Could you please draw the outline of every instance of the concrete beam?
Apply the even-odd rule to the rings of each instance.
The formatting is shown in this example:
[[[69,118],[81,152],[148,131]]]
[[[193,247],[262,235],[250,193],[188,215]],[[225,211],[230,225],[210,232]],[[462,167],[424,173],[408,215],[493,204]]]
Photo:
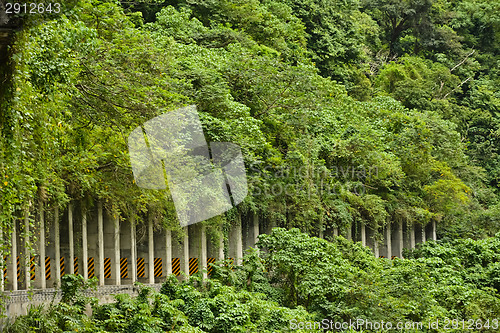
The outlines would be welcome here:
[[[363,246],[366,246],[366,227],[364,223],[362,221],[361,224],[361,242]]]
[[[120,264],[120,222],[118,214],[117,213],[115,217],[114,215],[114,258],[113,262],[115,279],[115,284],[117,285],[121,285]]]
[[[255,247],[258,241],[258,236],[260,235],[259,224],[259,217],[257,213],[254,213],[253,216],[253,239],[254,237],[253,247]]]
[[[224,234],[221,229],[221,235],[219,239],[218,256],[218,258],[220,261],[225,259],[224,250]]]
[[[31,256],[30,247],[30,236],[29,232],[30,228],[29,219],[29,208],[26,208],[24,212],[24,257],[25,257],[24,261],[25,267],[24,266],[25,282],[25,289],[29,289],[31,284],[30,263]]]
[[[236,243],[235,264],[237,265],[241,265],[242,263],[243,254],[242,233],[242,224],[241,213],[238,212],[237,223],[235,227],[236,237]]]
[[[391,222],[389,221],[386,226],[386,234],[385,236],[386,240],[387,254],[387,258],[391,259],[392,255],[392,241],[391,226]]]
[[[69,272],[70,274],[74,274],[75,270],[74,263],[75,254],[74,256],[74,241],[73,220],[73,207],[72,203],[68,203],[68,227],[69,257],[68,263],[69,265]]]
[[[347,240],[352,240],[352,226],[350,223],[348,226],[346,237]]]
[[[189,226],[184,227],[184,229],[185,234],[183,241],[183,262],[184,260],[183,270],[186,275],[189,276],[189,234],[188,230]]]
[[[14,218],[13,228],[11,234],[11,253],[10,257],[11,263],[11,268],[9,276],[9,278],[11,281],[11,290],[15,291],[18,290],[17,269],[17,258],[18,254],[17,249],[17,224],[15,219]]]
[[[166,264],[165,262],[166,270],[166,275],[168,276],[172,274],[172,247],[171,230],[166,228],[165,232],[165,236],[166,256]]]
[[[103,218],[103,210],[102,203],[100,200],[97,205],[98,209],[98,250],[99,270],[98,277],[100,287],[105,285],[105,281],[104,258],[104,241]]]
[[[411,249],[415,248],[416,241],[415,240],[415,226],[413,223],[410,227],[410,247]]]
[[[206,231],[206,227],[202,223],[201,228],[201,260],[200,267],[203,272],[203,279],[205,280],[208,278],[207,273],[207,248]]]
[[[132,276],[131,279],[133,285],[137,280],[137,253],[136,234],[136,230],[135,219],[132,215],[129,219],[130,226],[131,248],[131,272]]]
[[[153,216],[152,212],[149,212],[148,215],[148,274],[149,282],[150,284],[154,284],[155,280],[154,279],[154,244],[153,223]]]
[[[39,245],[40,265],[39,269],[40,273],[39,280],[39,285],[41,289],[45,289],[46,287],[45,261],[45,230],[44,209],[43,202],[40,199],[39,202],[40,234]]]
[[[55,245],[55,256],[54,260],[55,266],[55,281],[54,286],[56,286],[56,284],[60,285],[61,276],[60,261],[61,256],[60,249],[60,237],[59,216],[59,208],[56,204],[56,206],[54,210],[54,225],[55,241],[54,239]]]
[[[88,278],[88,241],[87,220],[87,216],[86,207],[82,204],[81,212],[82,214],[82,260],[83,276],[86,281]]]
[[[403,234],[403,224],[401,220],[398,224],[398,254],[399,258],[402,258],[403,256],[404,239]]]

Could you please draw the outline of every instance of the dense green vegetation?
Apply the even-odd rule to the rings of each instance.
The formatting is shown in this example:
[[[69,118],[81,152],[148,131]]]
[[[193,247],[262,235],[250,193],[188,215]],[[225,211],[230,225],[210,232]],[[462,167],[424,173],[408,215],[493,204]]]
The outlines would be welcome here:
[[[216,1],[194,0],[187,1],[118,3],[111,1],[72,1],[60,16],[42,18],[29,15],[11,50],[11,63],[2,67],[11,82],[2,95],[0,157],[2,210],[0,218],[4,230],[9,230],[12,219],[36,200],[64,208],[70,200],[82,200],[91,206],[96,199],[104,199],[108,208],[124,217],[154,209],[165,225],[176,228],[173,206],[166,191],[144,191],[134,185],[125,139],[132,129],[159,114],[189,104],[197,104],[208,141],[230,141],[242,146],[250,182],[250,194],[238,210],[243,216],[253,211],[281,225],[313,233],[336,227],[343,231],[354,221],[364,223],[377,232],[388,220],[423,225],[437,220],[441,237],[492,236],[499,227],[498,177],[499,173],[498,18],[498,3],[489,1],[346,1]],[[211,225],[231,223],[234,213],[206,222]]]
[[[200,276],[192,276],[189,281],[179,282],[175,276],[169,276],[158,294],[146,287],[141,287],[137,298],[122,294],[116,295],[114,303],[101,305],[94,299],[84,297],[81,290],[86,287],[81,276],[63,276],[63,300],[47,308],[32,308],[27,316],[22,316],[6,328],[6,332],[160,332],[168,331],[183,332],[267,332],[288,331],[297,322],[319,322],[325,318],[339,323],[362,319],[373,322],[392,322],[395,331],[398,322],[423,322],[423,329],[406,329],[405,332],[463,332],[462,319],[467,325],[481,325],[482,331],[497,332],[500,318],[499,270],[500,254],[500,234],[486,240],[459,240],[447,242],[427,242],[407,255],[408,259],[377,259],[367,248],[338,236],[331,242],[303,234],[297,229],[288,230],[276,228],[271,235],[262,235],[257,249],[249,249],[242,266],[232,268],[229,264],[216,263],[214,277],[204,282]],[[450,322],[445,330],[447,320],[457,319],[460,323],[459,329]],[[91,304],[92,316],[85,316],[86,304]],[[429,323],[440,322],[438,329],[427,329]],[[374,331],[361,326],[356,331]],[[322,330],[302,330],[310,333]]]
[[[26,23],[10,49],[10,63],[1,64],[0,145],[0,224],[5,236],[25,209],[34,216],[37,200],[49,208],[65,208],[70,201],[80,201],[89,206],[102,199],[106,208],[123,218],[137,216],[138,223],[147,211],[155,211],[156,224],[182,233],[168,191],[141,190],[134,184],[127,148],[127,135],[136,127],[162,113],[190,104],[197,105],[208,141],[229,141],[242,146],[249,182],[249,195],[237,209],[205,222],[214,238],[240,215],[247,219],[253,212],[286,229],[296,228],[310,235],[338,227],[343,235],[353,222],[362,223],[378,233],[386,223],[426,224],[437,221],[440,243],[430,243],[406,256],[413,259],[389,261],[374,259],[369,251],[337,237],[330,243],[293,232],[278,231],[261,239],[261,245],[271,251],[249,255],[246,264],[235,271],[218,269],[218,279],[201,286],[199,280],[178,284],[167,282],[161,294],[148,294],[146,288],[136,300],[119,295],[117,305],[96,305],[93,318],[83,317],[81,304],[68,300],[51,308],[47,315],[40,309],[15,323],[11,330],[21,332],[32,319],[51,328],[129,332],[132,324],[139,331],[177,329],[212,332],[273,330],[291,318],[355,318],[426,321],[436,318],[488,319],[499,315],[498,270],[500,215],[500,73],[499,46],[500,2],[487,0],[283,0],[196,0],[140,1],[84,0],[67,2],[60,15],[24,17]],[[485,240],[457,240],[466,237]]]

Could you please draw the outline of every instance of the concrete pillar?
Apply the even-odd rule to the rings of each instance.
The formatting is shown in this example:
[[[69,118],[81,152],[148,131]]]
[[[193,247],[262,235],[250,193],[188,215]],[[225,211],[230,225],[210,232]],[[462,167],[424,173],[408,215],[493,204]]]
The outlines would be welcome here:
[[[241,213],[238,213],[237,224],[235,227],[236,228],[235,233],[236,231],[236,247],[235,264],[237,265],[241,265],[242,263],[243,254],[242,233],[242,228]]]
[[[116,285],[121,285],[120,264],[120,223],[118,213],[114,218],[114,259],[113,264],[114,268],[115,282]]]
[[[374,255],[377,259],[379,256],[379,249],[378,240],[374,238]]]
[[[401,220],[398,224],[398,254],[399,258],[402,258],[404,242],[403,233],[403,224]]]
[[[100,286],[104,286],[105,285],[104,270],[104,241],[103,218],[103,210],[102,203],[100,200],[97,205],[98,209],[98,252],[99,268],[99,272],[98,277]]]
[[[135,220],[133,216],[132,215],[129,219],[130,226],[131,246],[131,272],[132,276],[131,279],[133,285],[137,280],[137,257],[136,236],[136,231]]]
[[[339,232],[338,233],[338,228],[334,228],[333,230],[333,234],[336,236],[338,236]]]
[[[149,212],[148,215],[148,274],[149,282],[150,284],[154,284],[155,280],[154,279],[154,245],[153,224],[153,216],[152,212]]]
[[[387,258],[391,259],[392,255],[392,240],[391,229],[391,225],[390,221],[389,221],[386,226],[386,237],[385,235],[386,240],[387,254]]]
[[[219,260],[223,260],[225,259],[224,252],[224,236],[222,232],[219,241],[218,256]]]
[[[155,283],[159,283],[160,281],[158,280],[163,280],[162,277],[165,277],[164,273],[166,265],[165,254],[166,253],[165,246],[166,245],[165,241],[164,236],[160,230],[154,230],[153,234],[154,236],[154,258],[158,258],[162,261],[158,263],[160,267],[160,270],[156,273],[159,273],[159,277],[155,277]],[[156,270],[153,265],[153,267],[155,272],[157,271]],[[153,223],[153,227],[154,229],[154,225]]]
[[[60,238],[59,217],[59,209],[57,205],[56,206],[54,212],[54,225],[55,241],[54,239],[55,245],[55,256],[54,260],[55,266],[55,281],[54,286],[56,286],[56,284],[60,285],[61,276],[60,271],[61,273],[60,266]]]
[[[272,220],[267,219],[267,226],[265,232],[265,233],[270,234],[271,234],[273,229],[277,226],[276,223],[275,219],[270,219]],[[287,222],[289,219],[289,214],[287,214]]]
[[[69,203],[68,208],[68,230],[69,236],[68,234],[69,244],[69,260],[67,260],[67,264],[69,265],[69,272],[70,274],[74,274],[75,270],[74,269],[74,241],[73,220],[73,207],[72,203]]]
[[[413,223],[410,227],[410,248],[415,248],[415,226]]]
[[[207,273],[207,248],[206,231],[206,227],[202,223],[201,228],[201,261],[200,266],[203,272],[203,278],[204,280],[208,278]]]
[[[361,242],[363,246],[366,246],[366,227],[364,223],[362,221],[361,224]]]
[[[9,278],[11,282],[11,290],[15,291],[18,290],[17,269],[17,258],[18,254],[17,249],[17,224],[15,218],[14,220],[13,227],[11,235],[11,256],[10,254],[11,262],[11,274],[9,274]]]
[[[4,262],[4,250],[3,248],[5,243],[4,242],[3,228],[4,227],[0,226],[0,277],[0,291],[4,291],[5,289],[5,284],[3,271],[5,263]]]
[[[432,223],[432,238],[435,242],[437,240],[436,225],[436,221],[433,220]]]
[[[29,222],[29,208],[26,208],[24,214],[24,262],[25,288],[29,289],[31,285],[30,262],[31,257],[30,244],[29,231],[30,227]],[[2,277],[3,279],[3,275],[2,273]]]
[[[426,242],[426,227],[424,224],[422,227],[422,241],[423,243]]]
[[[258,243],[258,237],[260,233],[259,226],[259,217],[257,213],[254,213],[253,216],[253,231],[254,241],[253,245],[255,248],[257,241]]]
[[[40,283],[39,284],[41,289],[45,289],[46,287],[45,261],[45,231],[44,214],[44,210],[43,203],[40,199],[39,204],[40,227],[39,251],[40,259],[40,270],[39,279]]]
[[[82,210],[82,259],[83,277],[86,281],[88,278],[88,242],[87,221],[87,214],[86,209],[87,208],[82,205],[81,212]]]
[[[348,226],[346,238],[348,239],[346,240],[352,240],[352,226],[350,223]]]
[[[185,233],[183,243],[183,252],[184,266],[183,270],[186,275],[189,276],[189,235],[188,230],[189,226],[184,227],[184,229]]]
[[[172,248],[171,231],[172,230],[168,229],[166,230],[165,231],[165,235],[166,255],[166,264],[165,262],[166,268],[166,275],[168,276],[172,274]]]

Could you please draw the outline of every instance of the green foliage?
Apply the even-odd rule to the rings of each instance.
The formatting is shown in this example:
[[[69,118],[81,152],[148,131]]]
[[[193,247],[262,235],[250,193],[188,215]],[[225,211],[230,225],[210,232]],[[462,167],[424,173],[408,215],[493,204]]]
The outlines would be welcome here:
[[[453,26],[445,14],[461,7],[452,3],[416,2],[369,2],[360,9],[354,1],[340,4],[329,1],[174,1],[169,6],[138,1],[136,10],[150,8],[157,18],[143,25],[129,3],[126,12],[112,1],[83,2],[65,11],[59,18],[33,24],[18,35],[13,50],[12,100],[2,113],[10,125],[2,130],[2,222],[7,231],[12,216],[38,198],[63,208],[71,200],[84,200],[89,207],[97,200],[104,200],[107,209],[123,217],[143,214],[149,208],[156,212],[162,225],[173,227],[175,213],[168,191],[142,191],[134,183],[128,158],[126,138],[130,131],[152,117],[186,104],[196,104],[209,141],[229,141],[241,145],[248,170],[249,195],[239,209],[243,215],[254,211],[284,226],[314,233],[330,228],[344,229],[356,219],[376,230],[390,219],[405,219],[407,223],[427,223],[433,219],[458,227],[464,219],[475,219],[479,209],[489,209],[482,187],[493,191],[498,181],[498,100],[494,88],[499,76],[494,71],[473,81],[466,79],[480,74],[487,61],[482,52],[462,49],[454,53],[406,54],[390,63],[379,51],[387,40],[380,31],[390,29],[379,18],[386,13],[400,29],[398,45],[411,34],[423,45],[427,37],[422,24],[429,13],[433,28],[440,19]],[[214,226],[233,220],[228,216],[210,222]],[[454,33],[462,32],[473,23],[466,21]],[[348,94],[365,101],[359,103]]]
[[[3,331],[12,333],[23,332],[59,332],[76,331],[89,333],[94,332],[97,328],[94,321],[86,315],[86,311],[97,306],[98,302],[96,298],[85,295],[93,290],[97,285],[96,277],[85,282],[81,275],[64,275],[61,280],[61,288],[62,298],[57,304],[51,303],[47,305],[43,304],[35,306],[31,306],[28,310],[27,315],[17,317],[14,321],[8,322]]]
[[[155,223],[181,233],[169,191],[146,191],[135,186],[127,151],[127,134],[147,120],[182,106],[196,103],[207,140],[234,142],[242,148],[249,182],[249,195],[237,209],[205,222],[214,241],[238,219],[256,214],[283,228],[260,240],[265,252],[250,251],[243,266],[234,270],[225,262],[213,266],[216,279],[204,287],[201,282],[178,283],[171,278],[159,294],[142,290],[139,297],[117,296],[117,305],[96,306],[95,322],[82,317],[84,298],[78,291],[84,282],[73,276],[63,281],[64,301],[58,305],[61,315],[33,308],[30,318],[19,319],[17,332],[31,328],[69,330],[80,325],[88,330],[133,331],[205,331],[209,332],[278,330],[284,318],[318,316],[341,319],[360,317],[423,320],[446,316],[485,318],[498,313],[497,293],[499,280],[496,261],[483,260],[484,270],[442,261],[430,255],[402,261],[374,260],[366,250],[337,237],[330,243],[305,236],[336,228],[344,235],[353,222],[365,224],[380,238],[380,229],[390,221],[424,225],[438,221],[438,234],[444,239],[493,236],[499,229],[500,140],[498,44],[498,2],[483,0],[371,0],[367,1],[293,0],[236,0],[120,1],[69,1],[60,15],[25,21],[25,28],[16,34],[8,62],[0,68],[2,82],[0,112],[0,226],[6,236],[23,210],[32,213],[35,201],[63,209],[70,201],[79,200],[89,209],[97,199],[103,201],[106,209],[121,218],[135,217],[140,228],[146,211],[155,212]],[[433,275],[434,266],[442,267],[440,279]],[[491,312],[479,311],[481,302],[490,306]],[[455,269],[466,270],[470,277],[461,276]],[[431,243],[416,251],[431,251]],[[397,283],[393,289],[380,287]]]
[[[81,312],[81,305],[67,301],[87,287],[81,283],[81,277],[65,276],[63,283],[63,299],[59,304],[32,308],[27,316],[20,316],[6,328],[6,332],[60,332],[73,330],[107,332],[270,332],[287,331],[292,320],[299,322],[314,322],[326,318],[341,322],[360,319],[389,322],[408,321],[428,323],[447,318],[462,320],[474,319],[483,321],[497,319],[500,315],[500,280],[498,265],[500,258],[500,234],[484,240],[461,239],[420,244],[413,251],[404,251],[405,259],[375,258],[369,249],[340,237],[333,238],[331,242],[309,236],[296,229],[288,230],[275,228],[271,234],[259,236],[259,249],[250,249],[245,257],[241,266],[230,267],[221,262],[213,264],[214,276],[204,282],[198,275],[182,281],[173,275],[169,276],[158,293],[139,284],[137,296],[122,294],[115,295],[115,302],[101,305],[92,302],[92,314],[89,318]],[[445,329],[429,330],[425,326],[423,332],[445,332]],[[487,332],[496,331],[491,327]]]
[[[61,287],[62,297],[61,302],[66,303],[71,306],[74,306],[80,309],[79,313],[83,313],[86,305],[96,301],[95,300],[84,295],[84,292],[90,289],[96,289],[97,285],[97,278],[93,278],[89,280],[85,281],[82,276],[77,274],[73,275],[67,274],[69,275],[64,275],[61,279]]]

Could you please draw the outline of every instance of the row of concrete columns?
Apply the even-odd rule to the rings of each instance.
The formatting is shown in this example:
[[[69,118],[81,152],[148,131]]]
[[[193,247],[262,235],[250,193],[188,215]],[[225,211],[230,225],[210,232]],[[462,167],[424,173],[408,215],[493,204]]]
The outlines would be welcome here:
[[[105,214],[102,203],[98,201],[96,219],[91,219],[92,223],[89,230],[88,218],[89,212],[80,207],[80,234],[75,233],[74,208],[73,204],[69,204],[65,221],[65,240],[61,241],[61,224],[58,207],[54,209],[53,222],[50,226],[50,248],[46,246],[47,241],[45,233],[47,228],[43,203],[38,204],[38,221],[39,225],[36,229],[39,233],[36,245],[30,242],[30,226],[28,209],[24,214],[24,233],[21,237],[17,231],[17,227],[12,229],[11,240],[11,253],[7,265],[8,289],[17,291],[20,286],[18,279],[12,277],[19,274],[20,266],[24,266],[24,289],[32,287],[43,289],[47,288],[47,281],[45,261],[47,250],[53,257],[48,257],[52,274],[49,286],[54,286],[61,278],[61,257],[67,258],[65,273],[74,274],[76,271],[74,258],[78,254],[82,268],[77,270],[85,279],[89,279],[89,249],[94,253],[96,261],[91,261],[91,265],[97,262],[97,270],[93,270],[93,275],[97,276],[99,285],[109,284],[118,285],[122,284],[121,271],[121,259],[130,259],[128,283],[136,282],[139,276],[144,276],[141,282],[153,284],[155,280],[155,260],[160,259],[165,260],[161,276],[167,276],[173,273],[172,267],[174,258],[179,258],[179,267],[188,276],[190,271],[190,247],[195,243],[199,245],[194,255],[198,261],[200,270],[206,269],[210,249],[212,258],[225,259],[223,238],[215,247],[207,242],[206,229],[202,223],[184,228],[184,235],[180,245],[173,243],[171,230],[164,230],[155,233],[153,215],[148,214],[145,234],[140,241],[147,240],[140,258],[138,252],[137,227],[134,217],[127,218],[127,223],[121,222],[119,216],[109,216],[105,226]],[[403,223],[397,223],[395,233],[391,229],[391,223],[385,227],[385,244],[379,244],[376,238],[368,234],[365,225],[361,224],[357,233],[349,228],[346,235],[347,239],[358,240],[364,245],[371,247],[377,257],[381,254],[389,258],[395,256],[402,257],[404,242]],[[259,216],[255,213],[243,232],[241,216],[229,232],[229,257],[235,259],[235,264],[241,264],[244,247],[255,246],[262,227],[264,232],[270,232],[259,221]],[[416,243],[416,231],[413,225],[406,228],[407,247],[414,248]],[[425,242],[429,231],[432,239],[436,239],[436,226],[434,221],[430,231],[422,226],[419,241]],[[138,258],[147,259],[147,278],[145,273],[138,274]],[[24,238],[22,257],[18,254],[18,238]],[[6,289],[4,274],[0,274],[0,290]],[[96,239],[89,240],[89,231],[97,229]],[[38,254],[37,266],[33,265],[33,258],[34,252]],[[65,244],[65,257],[61,251],[61,243]],[[108,259],[108,272],[105,272],[105,258]],[[334,229],[332,235],[339,235],[338,229]],[[0,254],[0,264],[3,264],[4,256]],[[0,229],[0,240],[5,236]],[[173,249],[177,249],[177,256],[173,255]],[[207,278],[207,272],[203,271],[203,278]],[[190,233],[196,236],[190,240]],[[113,277],[105,279],[106,274]],[[319,236],[325,237],[322,231]],[[110,256],[110,246],[113,252]],[[30,280],[34,275],[35,281]],[[113,229],[108,233],[106,229]]]
[[[47,247],[47,238],[45,233],[47,228],[44,207],[40,202],[38,209],[37,244],[31,244],[30,227],[28,210],[24,217],[24,232],[21,236],[24,240],[22,255],[22,261],[19,257],[18,245],[19,239],[17,223],[11,234],[11,246],[6,275],[9,285],[7,289],[12,290],[18,290],[22,282],[24,289],[29,289],[32,285],[38,289],[47,289],[46,258],[50,261],[51,286],[55,286],[61,279],[61,227],[58,208],[54,209],[53,223],[50,227],[51,245]],[[106,254],[111,258],[110,263],[113,278],[109,281],[114,285],[121,285],[121,263],[124,238],[120,234],[125,223],[121,223],[118,216],[112,216],[113,232],[112,237],[106,237],[103,207],[102,202],[97,202],[97,225],[92,225],[91,229],[97,229],[97,245],[95,250],[97,269],[93,274],[98,277],[98,285],[105,285],[105,249],[112,243],[113,255]],[[89,279],[89,251],[90,247],[88,217],[88,212],[81,209],[80,213],[81,235],[81,242],[75,239],[74,210],[73,205],[69,203],[67,213],[67,231],[65,265],[65,274],[75,274],[75,243],[78,241],[81,269],[77,270],[85,279]],[[149,214],[147,220],[147,274],[144,283],[155,284],[155,259],[161,258],[166,261],[161,265],[165,270],[165,276],[172,274],[173,244],[171,230],[163,230],[155,233],[153,219],[153,215]],[[183,257],[181,269],[188,276],[190,269],[190,231],[196,228],[197,234],[196,241],[200,243],[197,255],[199,269],[203,270],[203,277],[208,278],[206,273],[208,255],[206,229],[203,224],[184,227],[184,235],[181,243],[182,255],[178,255],[180,261]],[[136,224],[132,216],[127,223],[130,228],[130,237],[127,241],[130,252],[126,257],[131,260],[128,266],[131,271],[129,282],[133,283],[138,280],[137,263],[137,237]],[[240,264],[243,256],[241,217],[236,225],[230,231],[230,246],[235,249],[232,254],[236,264]],[[217,250],[213,254],[217,253],[217,260],[224,260],[224,245],[222,237]],[[255,245],[259,233],[258,216],[254,220],[254,242],[250,245]],[[34,260],[31,246],[36,247],[37,260],[34,273],[32,264]],[[0,290],[5,290],[4,274],[0,274]],[[160,233],[164,235],[164,244],[157,244]],[[20,266],[24,266],[23,273],[24,279],[18,281],[20,274]],[[164,251],[163,255],[159,255],[156,249],[161,247]],[[52,254],[52,258],[46,256],[48,251]],[[5,256],[0,255],[2,265]],[[0,239],[3,239],[2,229],[0,231]],[[35,281],[30,280],[34,274]]]
[[[395,224],[397,230],[392,230],[392,226],[389,222],[384,228],[384,232],[383,232],[385,244],[380,245],[373,232],[371,238],[367,236],[367,229],[365,224],[359,224],[359,234],[357,237],[353,237],[352,225],[347,231],[346,236],[347,239],[361,242],[363,246],[369,246],[373,251],[376,257],[382,256],[389,258],[396,256],[402,258],[403,256],[403,248],[415,248],[417,243],[416,238],[416,230],[417,226],[413,224],[406,226],[406,231],[403,223],[401,222]],[[420,233],[419,237],[421,243],[426,242],[430,233],[430,239],[437,240],[436,229],[436,222],[434,221],[427,226],[418,226]],[[333,229],[333,235],[338,235],[338,229]]]

